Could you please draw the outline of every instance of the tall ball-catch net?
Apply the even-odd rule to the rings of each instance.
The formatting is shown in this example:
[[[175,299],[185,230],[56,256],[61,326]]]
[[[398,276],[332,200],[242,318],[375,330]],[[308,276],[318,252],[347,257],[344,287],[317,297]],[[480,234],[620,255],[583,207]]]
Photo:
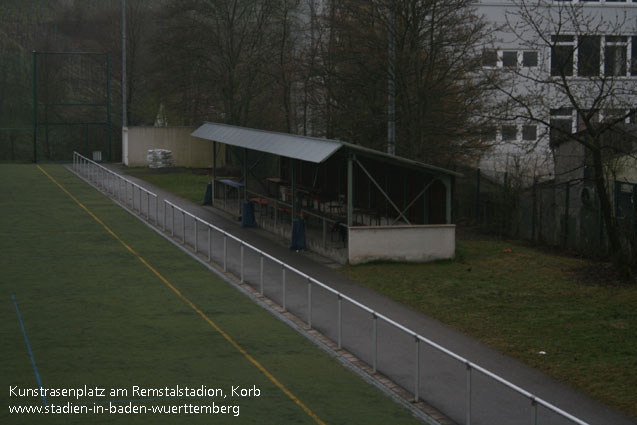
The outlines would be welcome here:
[[[110,160],[112,156],[112,144],[110,98],[110,56],[104,53],[66,52],[34,52],[34,85],[33,96],[34,108],[33,117],[34,151],[33,155],[36,162],[40,160],[63,161],[71,159],[74,150],[90,158],[97,160]]]

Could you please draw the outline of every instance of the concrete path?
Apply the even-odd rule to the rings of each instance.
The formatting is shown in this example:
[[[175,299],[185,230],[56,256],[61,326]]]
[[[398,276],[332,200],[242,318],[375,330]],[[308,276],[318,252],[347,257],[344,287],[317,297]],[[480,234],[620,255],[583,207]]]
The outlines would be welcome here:
[[[637,421],[592,399],[513,359],[485,346],[476,340],[344,277],[335,270],[336,264],[318,255],[306,252],[297,253],[287,248],[288,241],[261,230],[241,228],[238,221],[217,210],[186,201],[138,179],[126,175],[131,180],[157,194],[159,199],[158,209],[151,201],[150,220],[157,218],[161,228],[164,221],[163,199],[168,200],[201,219],[216,226],[381,314],[499,376],[532,394],[592,425],[637,425]],[[380,320],[376,321],[376,338],[374,338],[374,320],[371,314],[346,301],[341,301],[341,338],[343,347],[370,365],[376,360],[377,370],[413,394],[417,381],[420,397],[459,424],[467,423],[467,388],[469,383],[466,365],[423,343],[416,345],[414,337]],[[535,410],[529,398],[517,393],[475,370],[470,374],[471,396],[471,425],[496,425],[569,424],[574,423],[541,406],[537,406],[537,422],[534,422]],[[246,248],[244,252],[244,280],[259,289],[262,275],[264,294],[280,304],[285,303],[288,310],[304,321],[308,319],[308,281],[289,271],[283,272],[281,266],[265,258],[261,272],[261,256]],[[165,216],[169,234],[174,219],[174,234],[179,241],[185,236],[187,246],[194,248],[197,234],[197,250],[220,264],[224,262],[224,239],[221,234],[211,230],[209,241],[207,228],[198,223],[196,233],[194,220],[177,212],[173,215],[169,207]],[[339,339],[339,299],[333,294],[312,284],[311,295],[312,326],[334,341]],[[227,268],[240,276],[241,252],[239,244],[228,238],[225,242]],[[142,198],[142,212],[146,213],[147,201]],[[122,174],[124,170],[114,167],[114,171]],[[133,198],[130,189],[126,197]]]

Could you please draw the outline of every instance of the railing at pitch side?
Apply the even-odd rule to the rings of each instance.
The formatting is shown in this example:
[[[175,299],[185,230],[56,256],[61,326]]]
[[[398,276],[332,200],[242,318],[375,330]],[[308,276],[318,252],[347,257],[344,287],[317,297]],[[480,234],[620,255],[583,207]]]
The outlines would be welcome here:
[[[98,186],[109,188],[108,183],[98,179],[108,179],[114,176],[146,193],[148,197],[154,197],[156,208],[154,220],[155,226],[175,239],[179,235],[175,231],[175,213],[181,214],[181,244],[199,254],[199,227],[203,227],[207,235],[207,261],[213,263],[212,255],[213,231],[219,233],[223,238],[222,258],[221,262],[224,272],[228,270],[228,241],[233,241],[240,245],[239,264],[239,281],[245,283],[245,249],[250,250],[259,257],[259,281],[253,283],[258,285],[260,294],[265,296],[264,285],[264,260],[268,260],[281,267],[281,308],[287,311],[286,294],[286,272],[296,274],[306,282],[306,296],[307,308],[305,320],[308,327],[312,329],[312,298],[313,286],[323,289],[334,296],[337,309],[336,318],[337,334],[336,343],[339,350],[343,345],[343,303],[347,302],[367,313],[372,323],[371,360],[372,371],[376,374],[378,362],[378,320],[382,321],[413,338],[413,346],[415,362],[413,373],[413,387],[411,391],[416,401],[420,400],[421,370],[421,343],[432,348],[463,365],[466,371],[465,425],[472,425],[472,411],[473,373],[480,373],[527,399],[531,406],[532,424],[538,424],[538,406],[542,406],[556,414],[578,425],[589,425],[583,421],[484,368],[451,351],[346,295],[338,291],[235,236],[220,228],[200,218],[167,200],[163,201],[163,221],[159,228],[157,196],[151,192],[82,156],[77,154],[78,161],[74,155],[74,166],[79,173]],[[186,219],[192,220],[194,229],[194,243],[189,248],[186,235]],[[139,217],[144,218],[141,209],[141,193]],[[150,223],[151,219],[149,212],[145,219]],[[167,219],[170,208],[170,227]],[[116,198],[118,193],[110,192]]]
[[[151,198],[155,207],[154,224],[157,225],[158,221],[158,213],[159,203],[157,195],[126,178],[89,159],[74,151],[73,158],[73,167],[76,172],[121,203],[129,207],[136,212],[142,217],[144,217],[143,199],[145,194],[146,206],[145,214],[147,221],[151,222]],[[136,204],[136,195],[138,201]]]

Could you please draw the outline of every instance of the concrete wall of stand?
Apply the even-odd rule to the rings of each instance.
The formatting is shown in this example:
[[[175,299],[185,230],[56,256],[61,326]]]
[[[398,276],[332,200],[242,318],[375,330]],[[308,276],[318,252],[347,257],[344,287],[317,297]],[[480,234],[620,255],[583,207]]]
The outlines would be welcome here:
[[[405,262],[424,262],[445,259],[451,259],[455,257],[455,225],[419,225],[415,226],[385,226],[349,227],[348,250],[348,260],[350,264],[359,264],[379,260]]]

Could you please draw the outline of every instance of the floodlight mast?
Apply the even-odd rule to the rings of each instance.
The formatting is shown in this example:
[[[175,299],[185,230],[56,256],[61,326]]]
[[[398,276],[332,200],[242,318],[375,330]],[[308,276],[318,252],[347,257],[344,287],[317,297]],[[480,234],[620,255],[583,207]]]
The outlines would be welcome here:
[[[33,114],[33,137],[34,153],[34,157],[33,161],[37,164],[37,147],[38,111],[38,106],[37,91],[38,93],[37,83],[38,79],[37,74],[37,51],[33,51],[33,105],[34,109]]]
[[[395,104],[396,100],[395,77],[396,54],[395,53],[395,34],[396,28],[394,3],[392,2],[389,6],[389,17],[388,40],[388,111],[387,134],[387,153],[391,155],[395,155],[395,140],[396,136],[395,123]]]
[[[122,124],[125,129],[127,126],[127,117],[126,78],[126,0],[122,0],[122,106]]]
[[[122,0],[122,156],[123,154],[122,162],[126,165],[128,165],[128,150],[127,105],[126,70],[126,0]]]

